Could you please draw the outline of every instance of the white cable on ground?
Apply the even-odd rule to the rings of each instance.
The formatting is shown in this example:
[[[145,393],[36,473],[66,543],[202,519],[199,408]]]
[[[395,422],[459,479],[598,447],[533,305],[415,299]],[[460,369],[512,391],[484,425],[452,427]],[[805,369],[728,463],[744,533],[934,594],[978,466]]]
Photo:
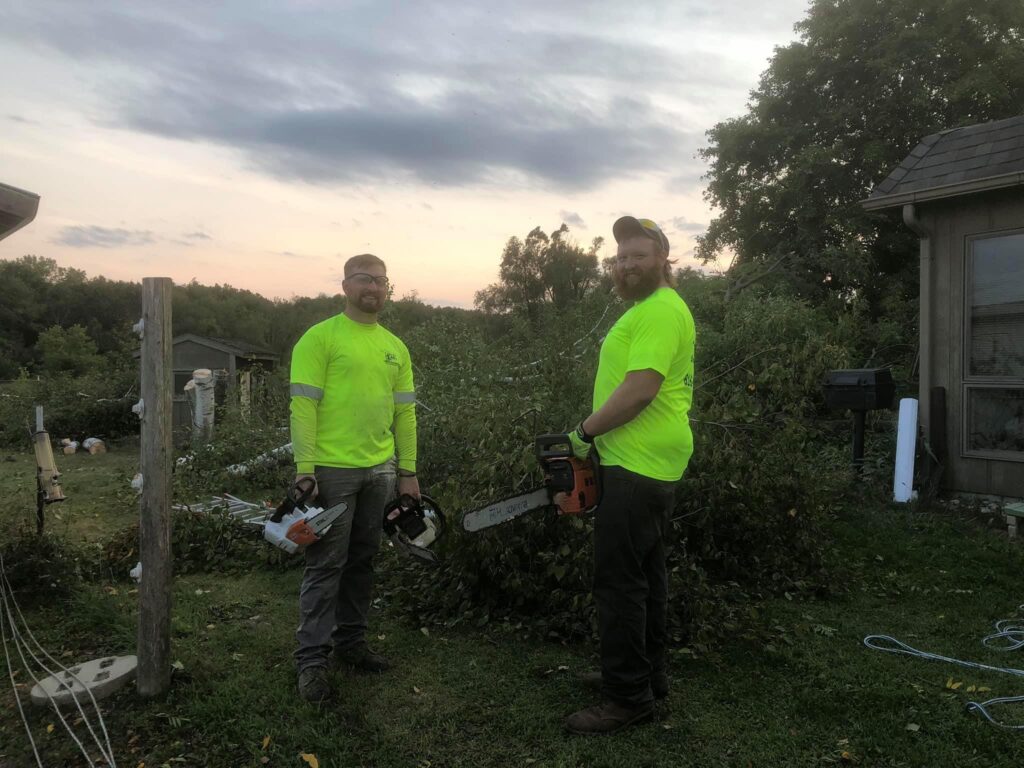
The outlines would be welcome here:
[[[71,690],[72,698],[85,725],[105,762],[112,768],[116,768],[116,762],[100,708],[92,692],[78,676],[65,667],[43,648],[33,634],[15,598],[13,589],[8,579],[2,555],[0,555],[0,601],[3,605],[3,611],[0,611],[0,619],[6,618],[6,624],[11,627],[12,640],[25,670],[36,684],[40,684],[25,656],[26,650],[34,662],[50,676],[55,676],[54,672],[43,663],[21,636],[21,631],[18,627],[11,606],[13,605],[29,637],[38,649],[57,667],[81,686],[88,695],[97,714],[105,743],[101,742],[94,729],[72,686]],[[95,764],[85,747],[74,732],[50,693],[44,687],[43,691],[64,727],[72,738],[90,766]],[[11,657],[6,646],[6,631],[4,637],[4,645],[10,669]],[[28,725],[23,714],[23,720],[28,730]],[[21,710],[20,698],[17,704]]]
[[[73,687],[70,688],[72,699],[86,727],[105,761],[109,764],[111,768],[117,768],[109,736],[103,718],[101,709],[91,690],[77,675],[54,658],[39,642],[35,637],[14,597],[14,592],[7,577],[2,556],[0,554],[0,590],[5,586],[10,599],[27,634],[38,650],[54,665],[68,677],[80,685],[89,698],[99,720],[99,726],[103,736],[103,742],[99,739],[88,716],[84,710]],[[40,667],[50,676],[57,675],[38,658],[28,644],[24,646],[36,663]],[[47,690],[42,689],[53,708],[60,710]],[[82,744],[75,739],[83,750]],[[16,632],[21,633],[15,625]]]
[[[3,589],[0,593],[8,623],[11,627],[14,644],[25,670],[34,683],[39,684],[40,680],[35,675],[24,654],[25,648],[8,603],[9,595]],[[95,765],[84,746],[78,738],[57,705],[54,704],[52,697],[47,692],[47,697],[53,705],[61,724],[75,742],[90,767]]]
[[[961,660],[916,649],[890,636],[884,635],[867,635],[862,642],[870,649],[948,663],[968,668],[1014,675],[1020,677],[1024,677],[1024,670]],[[1024,627],[1019,619],[1006,619],[995,622],[996,632],[985,637],[981,641],[984,646],[1001,651],[1012,651],[1024,647]],[[995,705],[1006,704],[1024,703],[1024,696],[993,698],[983,702],[968,701],[966,705],[967,710],[978,712],[989,722],[1002,728],[1014,730],[1024,730],[1024,724],[1010,725],[996,720],[988,710]],[[1024,610],[1023,604],[1018,610]]]
[[[0,611],[0,638],[2,642],[7,663],[8,673],[18,710],[30,742],[36,762],[39,768],[43,768],[42,762],[18,693],[17,684],[14,678],[14,673],[11,656],[7,646],[7,624],[5,612]],[[7,597],[4,592],[3,597]]]

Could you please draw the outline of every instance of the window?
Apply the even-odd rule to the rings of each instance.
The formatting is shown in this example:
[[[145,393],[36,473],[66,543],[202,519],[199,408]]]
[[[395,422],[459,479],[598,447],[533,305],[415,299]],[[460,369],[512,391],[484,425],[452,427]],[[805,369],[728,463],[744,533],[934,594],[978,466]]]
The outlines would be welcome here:
[[[173,396],[178,397],[184,397],[184,388],[187,383],[192,380],[192,371],[185,372],[175,371],[173,374]]]
[[[965,415],[965,449],[970,453],[1024,461],[1024,231],[1010,234],[969,238],[967,242],[967,263],[965,373],[964,411]]]

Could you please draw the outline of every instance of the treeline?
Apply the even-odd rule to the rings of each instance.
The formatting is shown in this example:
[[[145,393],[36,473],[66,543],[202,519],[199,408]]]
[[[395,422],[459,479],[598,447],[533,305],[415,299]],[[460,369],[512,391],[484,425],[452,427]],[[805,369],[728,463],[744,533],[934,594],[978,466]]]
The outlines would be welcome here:
[[[23,370],[32,375],[68,374],[79,375],[131,362],[131,353],[139,344],[131,329],[141,314],[141,284],[88,276],[82,270],[60,266],[54,259],[28,255],[11,261],[0,261],[0,380],[16,379]],[[264,346],[285,358],[299,335],[312,324],[341,311],[345,305],[342,293],[273,301],[254,292],[225,285],[208,286],[194,282],[173,287],[173,334],[191,333],[220,338],[243,340]],[[419,322],[432,310],[413,296],[396,301],[389,309],[389,317],[405,327]]]
[[[141,284],[89,276],[82,270],[60,266],[54,259],[29,255],[0,263],[0,380],[16,379],[23,370],[31,375],[71,374],[76,376],[131,362],[131,353],[139,344],[131,329],[141,314]],[[596,290],[607,291],[611,282],[597,259],[602,240],[596,239],[586,251],[572,239],[565,224],[548,235],[537,227],[523,239],[511,236],[502,253],[499,281],[476,294],[477,311],[428,306],[418,299],[415,291],[386,305],[381,321],[400,335],[439,313],[466,313],[499,333],[507,324],[500,320],[484,321],[481,315],[508,316],[520,311],[537,323],[543,306],[564,310]],[[210,337],[240,340],[269,348],[284,360],[301,333],[311,325],[345,309],[343,293],[275,300],[229,285],[203,285],[195,281],[173,287],[173,335],[191,333]]]

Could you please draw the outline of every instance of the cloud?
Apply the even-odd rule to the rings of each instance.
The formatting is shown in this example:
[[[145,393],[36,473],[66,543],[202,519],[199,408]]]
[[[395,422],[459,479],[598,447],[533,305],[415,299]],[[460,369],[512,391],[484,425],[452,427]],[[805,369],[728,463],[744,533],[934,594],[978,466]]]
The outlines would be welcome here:
[[[154,243],[156,239],[150,230],[131,230],[119,228],[110,228],[94,225],[64,226],[53,240],[56,244],[79,248],[114,248],[143,245]]]
[[[679,216],[672,219],[670,223],[673,230],[682,233],[698,233],[702,232],[707,228],[707,224],[689,221],[685,216]]]
[[[196,232],[187,233],[182,236],[187,240],[213,240],[212,236],[207,233],[200,231],[194,231]]]
[[[559,215],[563,222],[573,227],[581,229],[587,229],[587,226],[583,218],[578,213],[565,210],[560,210]]]
[[[187,13],[159,2],[124,4],[100,1],[86,5],[63,3],[57,24],[48,3],[20,5],[0,33],[14,40],[44,43],[72,60],[102,66],[105,76],[92,79],[105,108],[94,112],[101,123],[176,139],[220,145],[241,152],[249,166],[276,178],[322,184],[407,183],[437,187],[508,186],[571,191],[682,164],[698,148],[705,125],[691,114],[726,91],[747,88],[745,77],[717,46],[678,45],[645,32],[726,23],[723,15],[701,11],[691,3],[658,2],[628,13],[616,3],[568,3],[555,9],[540,0],[528,0],[513,17],[469,0],[405,4],[382,22],[375,4],[357,4],[344,8],[310,3],[284,9],[268,3],[252,14],[244,3],[186,3]]]

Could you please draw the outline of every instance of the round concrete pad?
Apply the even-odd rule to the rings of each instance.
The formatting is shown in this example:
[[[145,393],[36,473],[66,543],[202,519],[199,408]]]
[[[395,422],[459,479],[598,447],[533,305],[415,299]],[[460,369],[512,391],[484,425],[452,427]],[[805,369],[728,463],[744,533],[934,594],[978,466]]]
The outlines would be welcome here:
[[[106,657],[89,661],[69,667],[67,672],[63,671],[43,679],[32,688],[31,699],[36,705],[47,705],[50,700],[47,693],[57,705],[73,704],[76,696],[80,704],[89,701],[88,689],[97,701],[114,693],[135,677],[137,665],[137,656]]]

